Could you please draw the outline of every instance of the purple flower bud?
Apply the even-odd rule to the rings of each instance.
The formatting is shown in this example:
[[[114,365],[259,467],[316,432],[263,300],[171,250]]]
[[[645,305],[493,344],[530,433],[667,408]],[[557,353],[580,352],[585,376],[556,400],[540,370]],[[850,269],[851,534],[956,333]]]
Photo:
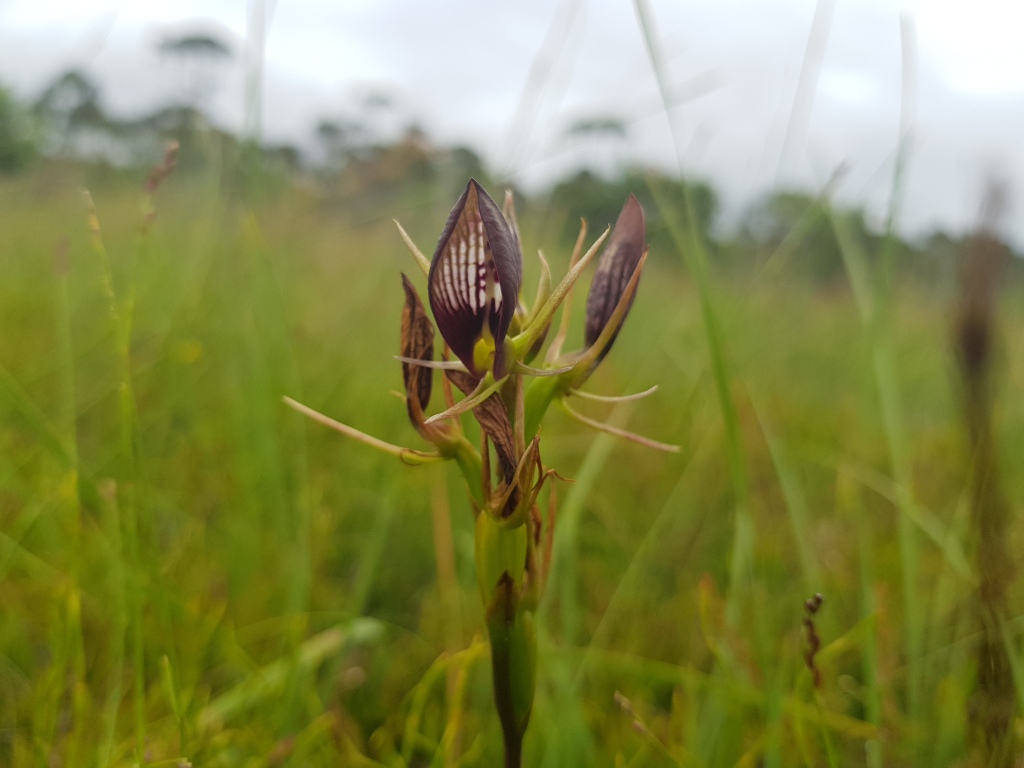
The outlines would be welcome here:
[[[507,373],[504,342],[517,305],[522,272],[522,257],[515,237],[497,205],[475,180],[471,179],[450,214],[433,257],[428,277],[429,302],[440,333],[454,353],[475,377],[483,377],[493,353],[494,376],[499,379]]]
[[[585,331],[585,343],[588,348],[594,344],[608,323],[645,251],[645,224],[643,211],[635,196],[631,194],[625,204],[616,222],[607,246],[601,256],[587,299]],[[611,339],[601,352],[598,362],[608,353],[619,329],[616,329]],[[627,311],[632,304],[632,296]]]

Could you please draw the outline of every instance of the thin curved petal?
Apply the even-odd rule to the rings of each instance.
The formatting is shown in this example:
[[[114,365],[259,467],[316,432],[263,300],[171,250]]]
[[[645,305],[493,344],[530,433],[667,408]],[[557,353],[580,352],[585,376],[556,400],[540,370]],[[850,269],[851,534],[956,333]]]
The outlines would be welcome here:
[[[635,196],[631,194],[625,204],[617,220],[608,244],[600,258],[597,270],[588,295],[586,311],[585,344],[589,348],[598,338],[614,312],[645,250],[645,225],[643,211]],[[610,350],[614,336],[602,353],[601,358]]]
[[[441,334],[457,357],[478,377],[484,373],[474,355],[476,344],[483,336],[485,328],[493,340],[495,376],[505,375],[504,340],[515,311],[522,271],[521,256],[515,240],[499,208],[476,181],[471,179],[449,216],[431,263],[428,279],[430,305]]]

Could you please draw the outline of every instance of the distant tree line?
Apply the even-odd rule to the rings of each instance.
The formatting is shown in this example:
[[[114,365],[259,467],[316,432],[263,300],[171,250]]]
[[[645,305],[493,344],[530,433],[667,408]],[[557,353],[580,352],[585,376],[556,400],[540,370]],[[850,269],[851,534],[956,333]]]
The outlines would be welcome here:
[[[150,166],[170,138],[179,141],[182,172],[206,167],[255,167],[289,185],[297,181],[315,186],[324,201],[357,220],[381,216],[380,211],[417,208],[434,217],[470,176],[489,182],[486,166],[476,151],[464,146],[439,146],[414,122],[395,130],[395,107],[386,94],[368,92],[352,115],[322,119],[315,127],[306,153],[293,146],[255,146],[213,124],[205,107],[216,87],[216,67],[232,56],[231,49],[212,35],[179,35],[160,42],[159,52],[182,65],[186,76],[177,100],[132,120],[113,116],[103,106],[100,86],[84,71],[73,69],[58,75],[32,102],[22,103],[0,85],[0,174],[18,173],[40,159],[56,158],[126,167]],[[771,192],[750,207],[727,239],[717,229],[720,200],[708,182],[676,179],[649,169],[626,168],[601,173],[584,169],[556,183],[543,200],[523,200],[522,208],[541,203],[545,211],[573,212],[562,217],[556,234],[565,242],[574,240],[581,215],[596,229],[613,222],[627,194],[636,192],[648,213],[649,237],[660,252],[672,248],[670,227],[682,227],[704,240],[722,265],[739,270],[792,263],[792,271],[822,284],[843,278],[844,265],[835,225],[837,215],[867,254],[878,253],[884,236],[872,229],[862,210],[836,211],[828,198],[790,190]],[[888,246],[900,254],[901,268],[934,271],[935,264],[949,264],[961,243],[939,231],[917,247],[890,238]],[[573,142],[619,142],[628,134],[626,124],[611,116],[580,119],[564,132]],[[663,220],[663,210],[679,212],[678,222]],[[648,191],[653,186],[661,191],[657,205]]]
[[[9,90],[0,87],[0,173],[13,173],[25,168],[36,158],[38,151],[36,132],[30,111],[16,101]]]

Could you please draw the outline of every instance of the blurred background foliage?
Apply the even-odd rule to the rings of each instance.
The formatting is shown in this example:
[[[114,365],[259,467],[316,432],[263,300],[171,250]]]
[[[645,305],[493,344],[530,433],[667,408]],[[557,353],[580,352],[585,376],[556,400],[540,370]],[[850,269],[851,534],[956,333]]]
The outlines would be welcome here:
[[[130,121],[107,113],[100,85],[80,70],[61,75],[29,104],[0,89],[0,685],[0,765],[494,765],[500,752],[472,569],[472,519],[457,476],[444,467],[411,470],[299,417],[280,403],[286,394],[388,441],[419,447],[398,400],[399,270],[421,281],[390,220],[397,217],[427,255],[468,176],[500,195],[501,186],[470,147],[440,146],[415,124],[390,140],[375,129],[374,114],[388,104],[369,100],[363,114],[326,118],[313,128],[316,153],[235,137],[207,121],[202,106],[218,59],[231,53],[205,40],[168,41],[167,54],[199,65],[181,101]],[[651,260],[628,324],[589,388],[612,395],[661,385],[650,400],[611,407],[585,403],[588,413],[683,448],[669,457],[586,431],[556,413],[543,432],[544,461],[574,482],[557,483],[559,569],[541,613],[541,684],[526,751],[530,765],[966,765],[978,752],[972,733],[976,568],[969,499],[970,461],[949,334],[959,266],[971,242],[939,233],[913,244],[872,225],[861,211],[835,210],[826,196],[776,190],[726,230],[710,184],[634,167],[612,177],[581,171],[543,192],[517,196],[531,298],[540,247],[561,275],[583,216],[593,236],[614,219],[626,195],[636,192],[647,213]],[[1003,489],[1013,511],[1024,505],[1024,360],[1020,260],[1003,264],[995,396]],[[811,619],[821,640],[819,689],[808,666],[804,600],[819,591],[826,603]],[[144,182],[170,139],[179,141],[178,168],[150,201]],[[1018,682],[1021,617],[1014,607],[1004,627]],[[611,118],[571,130],[613,135],[620,127]],[[1006,535],[1020,552],[1019,514]]]

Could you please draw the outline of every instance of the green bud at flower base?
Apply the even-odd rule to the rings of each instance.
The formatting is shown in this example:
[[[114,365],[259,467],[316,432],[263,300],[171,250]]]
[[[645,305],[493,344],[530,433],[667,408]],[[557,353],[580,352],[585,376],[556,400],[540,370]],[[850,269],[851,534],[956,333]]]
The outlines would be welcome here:
[[[475,556],[477,579],[482,601],[485,607],[491,603],[498,584],[506,578],[510,578],[516,590],[521,590],[524,576],[528,541],[528,533],[525,526],[507,527],[500,525],[490,513],[482,512],[477,516],[475,534]]]
[[[520,744],[529,722],[535,692],[536,670],[536,628],[533,612],[517,609],[509,611],[505,603],[506,590],[500,588],[487,611],[487,620],[492,649],[492,667],[496,706],[507,744]]]
[[[501,526],[488,512],[480,512],[476,521],[475,552],[477,579],[485,611],[491,647],[495,704],[504,733],[506,746],[519,750],[530,716],[535,689],[536,657],[536,629],[532,612],[526,610],[522,597],[528,542],[528,529],[524,524],[513,528]]]

